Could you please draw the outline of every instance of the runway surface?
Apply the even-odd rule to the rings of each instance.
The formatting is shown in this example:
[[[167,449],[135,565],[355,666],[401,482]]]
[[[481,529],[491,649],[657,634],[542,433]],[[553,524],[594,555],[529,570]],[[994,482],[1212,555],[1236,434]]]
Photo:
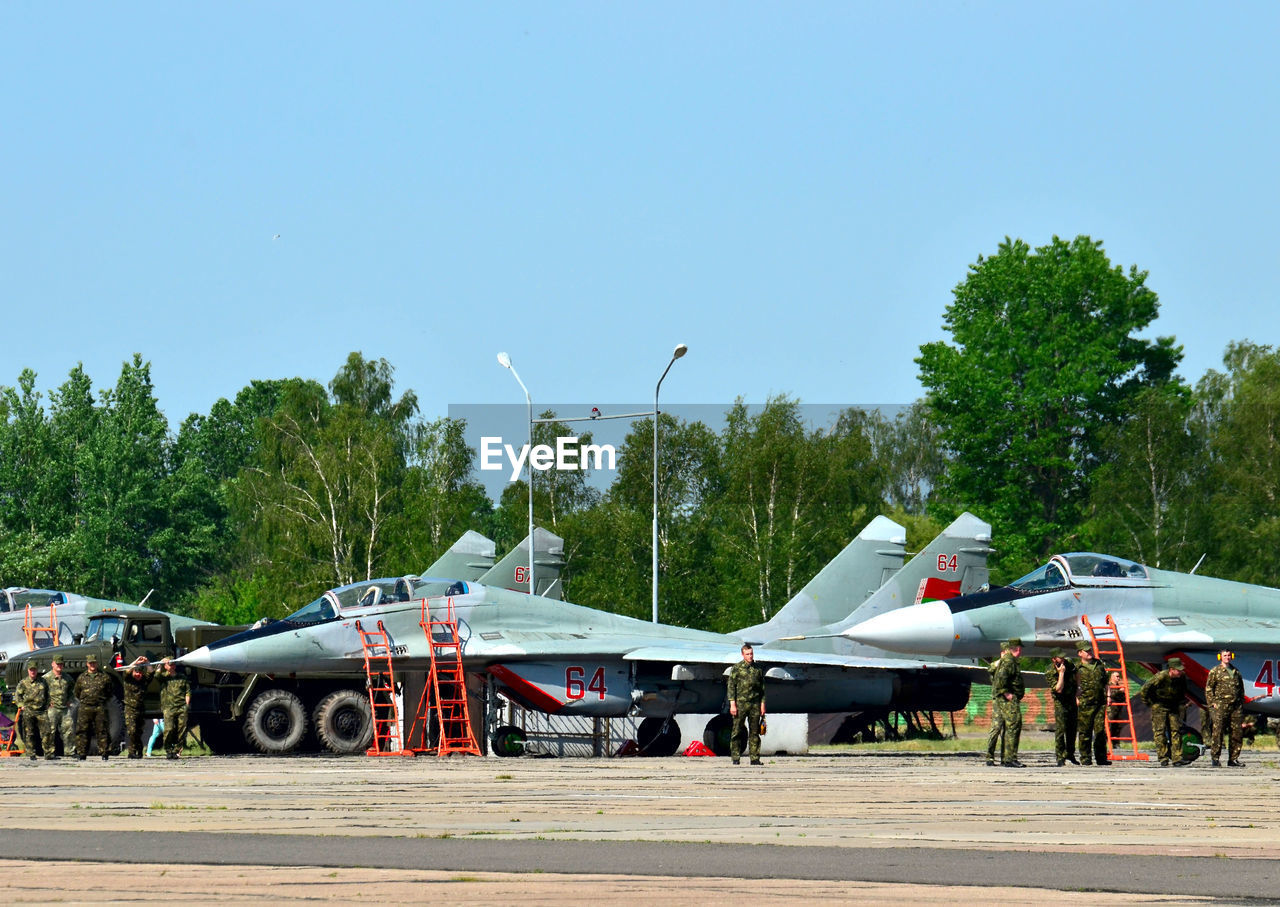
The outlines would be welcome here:
[[[755,769],[712,758],[553,760],[206,757],[179,761],[41,762],[8,759],[0,835],[6,874],[30,900],[46,899],[55,878],[64,900],[78,899],[70,879],[106,879],[134,864],[152,864],[155,871],[131,870],[147,884],[124,889],[130,896],[208,900],[245,897],[421,900],[412,886],[432,883],[444,895],[503,901],[509,885],[527,902],[562,900],[579,885],[593,897],[617,894],[742,893],[778,900],[822,898],[858,902],[901,896],[925,902],[987,897],[1074,902],[1087,893],[1125,902],[1198,898],[1270,901],[1280,875],[1280,816],[1274,808],[1280,769],[1276,754],[1262,752],[1244,769],[1161,769],[1145,764],[1059,769],[1034,754],[1027,770],[987,768],[974,756],[852,755],[785,757]],[[108,902],[115,890],[96,883],[78,896]],[[76,861],[100,864],[88,877]]]

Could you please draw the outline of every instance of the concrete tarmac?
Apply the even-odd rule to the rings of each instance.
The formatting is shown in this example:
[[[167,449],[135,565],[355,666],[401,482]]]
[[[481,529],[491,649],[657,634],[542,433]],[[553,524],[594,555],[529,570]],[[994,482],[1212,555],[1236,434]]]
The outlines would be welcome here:
[[[769,758],[758,768],[710,758],[571,760],[548,759],[259,757],[37,762],[4,759],[5,789],[0,826],[7,886],[17,901],[317,899],[418,901],[445,896],[479,901],[563,902],[566,898],[634,895],[719,902],[744,896],[775,901],[826,899],[856,903],[904,897],[929,903],[977,900],[1086,902],[1216,899],[1271,902],[1280,883],[1279,761],[1273,752],[1247,753],[1244,769],[1212,769],[1205,760],[1178,770],[1141,763],[1055,768],[1048,754],[1029,754],[1027,769],[987,768],[975,754],[917,755],[852,754]]]

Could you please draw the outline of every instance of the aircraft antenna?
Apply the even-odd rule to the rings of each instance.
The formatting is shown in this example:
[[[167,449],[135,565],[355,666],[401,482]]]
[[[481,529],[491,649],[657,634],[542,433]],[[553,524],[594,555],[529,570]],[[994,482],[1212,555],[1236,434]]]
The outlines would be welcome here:
[[[1191,569],[1190,574],[1195,574],[1197,570],[1207,555],[1206,551],[1197,562],[1195,566]]]

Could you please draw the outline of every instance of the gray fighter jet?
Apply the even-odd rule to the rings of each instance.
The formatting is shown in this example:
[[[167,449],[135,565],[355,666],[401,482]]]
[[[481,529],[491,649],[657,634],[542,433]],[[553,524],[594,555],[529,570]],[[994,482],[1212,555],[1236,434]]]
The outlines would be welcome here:
[[[854,640],[894,651],[924,655],[993,655],[1004,638],[1020,637],[1028,647],[1045,649],[1089,638],[1083,620],[1102,626],[1108,615],[1114,620],[1127,659],[1154,665],[1175,654],[1183,660],[1191,684],[1201,690],[1221,648],[1233,648],[1235,665],[1244,677],[1247,710],[1272,715],[1280,713],[1280,590],[1196,575],[1159,570],[1118,557],[1093,553],[1072,553],[1053,556],[1049,562],[1009,586],[898,610],[851,627],[846,634]]]
[[[651,623],[551,599],[472,582],[426,579],[414,591],[414,601],[365,605],[341,603],[333,614],[302,613],[219,641],[185,655],[182,660],[194,666],[239,673],[349,673],[363,665],[363,650],[355,623],[370,629],[380,621],[388,633],[398,670],[427,670],[433,649],[421,626],[423,599],[434,617],[441,618],[451,600],[458,620],[465,669],[491,676],[504,693],[527,707],[552,714],[614,717],[640,714],[663,730],[639,728],[640,737],[680,734],[670,717],[678,712],[720,714],[725,706],[725,671],[740,658],[741,637]],[[988,677],[984,668],[950,661],[845,655],[817,649],[833,645],[831,640],[813,640],[812,651],[769,644],[756,648],[756,662],[766,667],[769,712],[831,712],[869,708],[954,709],[966,702],[970,683]],[[940,583],[961,592],[963,576],[984,580],[989,525],[968,516],[969,538],[944,534],[861,606],[872,612],[917,601]],[[839,585],[840,572],[827,578]]]

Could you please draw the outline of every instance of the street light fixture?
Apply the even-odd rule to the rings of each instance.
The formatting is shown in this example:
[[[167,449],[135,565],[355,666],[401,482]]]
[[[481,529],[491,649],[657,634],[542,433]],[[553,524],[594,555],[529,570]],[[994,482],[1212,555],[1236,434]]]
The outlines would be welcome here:
[[[688,348],[685,344],[679,344],[675,348],[671,359],[655,387],[653,451],[653,509],[652,532],[652,623],[658,623],[658,598],[659,576],[658,570],[659,554],[658,506],[659,458],[659,395],[661,384],[675,361],[687,354]]]
[[[510,356],[505,352],[501,352],[496,355],[500,365],[509,370],[525,394],[528,410],[528,419],[529,453],[527,457],[528,467],[528,542],[529,548],[528,573],[529,593],[535,596],[536,592],[534,561],[535,557],[534,530],[533,475],[532,455],[533,447],[533,432],[534,424],[531,397],[527,388],[519,376],[512,363]]]

